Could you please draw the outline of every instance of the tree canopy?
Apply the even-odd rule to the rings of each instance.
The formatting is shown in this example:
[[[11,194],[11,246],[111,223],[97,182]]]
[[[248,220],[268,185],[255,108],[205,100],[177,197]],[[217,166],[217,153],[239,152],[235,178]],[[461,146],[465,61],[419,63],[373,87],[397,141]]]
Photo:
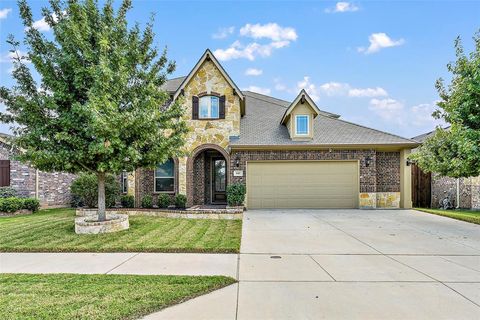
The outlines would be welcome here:
[[[169,102],[170,97],[161,87],[175,68],[175,64],[167,59],[166,49],[160,52],[154,44],[153,19],[142,29],[138,23],[128,27],[127,13],[131,8],[131,0],[124,0],[116,11],[112,0],[108,1],[100,9],[96,0],[49,1],[50,7],[42,9],[42,15],[54,33],[52,41],[34,28],[31,9],[25,0],[19,0],[21,18],[25,27],[24,45],[29,53],[24,57],[17,54],[12,75],[16,83],[12,88],[0,87],[0,101],[6,105],[6,112],[0,115],[2,121],[10,123],[15,136],[15,145],[24,151],[19,155],[20,160],[28,161],[39,169],[47,171],[94,172],[103,177],[106,172],[130,171],[138,167],[151,167],[181,153],[187,126],[181,118],[183,112],[180,101]],[[16,52],[21,44],[10,35],[7,42],[12,46],[12,52]],[[31,69],[38,73],[40,81],[36,82]],[[99,212],[102,204],[99,196]],[[26,62],[31,61],[31,67]]]
[[[422,146],[411,157],[424,171],[433,172],[452,177],[467,177],[480,175],[480,31],[473,37],[475,48],[468,56],[465,52],[460,37],[455,40],[456,61],[448,64],[447,69],[452,75],[451,83],[446,87],[443,79],[437,80],[436,86],[441,100],[437,103],[438,107],[433,116],[438,119],[442,119],[451,126],[447,129],[437,128],[433,135],[425,140]]]

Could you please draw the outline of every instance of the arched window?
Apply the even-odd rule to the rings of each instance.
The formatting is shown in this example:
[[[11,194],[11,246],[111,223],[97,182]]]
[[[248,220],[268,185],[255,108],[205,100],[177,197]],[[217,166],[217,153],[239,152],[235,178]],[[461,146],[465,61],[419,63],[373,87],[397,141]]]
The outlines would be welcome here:
[[[154,192],[175,192],[175,165],[173,159],[169,159],[164,163],[158,165],[155,171],[154,178]]]
[[[208,95],[209,96],[204,96],[199,98],[199,118],[202,119],[218,119],[220,115],[219,113],[220,105],[220,100],[218,96]]]

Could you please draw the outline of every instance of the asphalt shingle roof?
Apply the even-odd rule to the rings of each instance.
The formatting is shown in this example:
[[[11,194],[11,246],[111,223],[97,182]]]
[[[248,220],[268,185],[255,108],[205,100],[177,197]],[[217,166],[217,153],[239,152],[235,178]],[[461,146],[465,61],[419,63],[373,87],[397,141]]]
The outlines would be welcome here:
[[[230,144],[236,146],[249,145],[247,146],[262,145],[346,145],[412,144],[412,146],[418,144],[416,141],[398,136],[352,123],[339,119],[337,115],[323,111],[314,119],[314,139],[307,141],[294,141],[290,137],[286,126],[280,124],[282,117],[290,102],[247,91],[243,91],[246,101],[246,115],[242,117],[241,122],[240,137],[232,138]]]
[[[429,132],[413,137],[412,139],[421,143],[425,142],[424,141],[435,133],[435,130]],[[447,127],[445,127],[444,130],[447,130],[451,127],[449,126]]]
[[[179,77],[167,80],[163,86],[161,88],[170,93],[172,93],[176,92],[179,87],[186,77],[187,76],[182,76],[184,77]]]

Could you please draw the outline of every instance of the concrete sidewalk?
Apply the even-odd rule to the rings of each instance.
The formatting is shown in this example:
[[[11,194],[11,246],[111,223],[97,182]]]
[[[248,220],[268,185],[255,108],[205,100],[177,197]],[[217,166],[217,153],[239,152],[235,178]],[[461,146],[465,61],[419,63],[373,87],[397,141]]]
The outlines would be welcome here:
[[[184,253],[0,253],[0,273],[68,273],[91,274],[127,274],[150,275],[224,275],[237,279],[238,254],[206,254]]]
[[[235,319],[242,320],[259,319],[460,319],[480,319],[480,226],[446,218],[408,210],[381,211],[337,210],[261,210],[246,212],[244,218],[239,270],[239,283],[145,317],[150,320]]]

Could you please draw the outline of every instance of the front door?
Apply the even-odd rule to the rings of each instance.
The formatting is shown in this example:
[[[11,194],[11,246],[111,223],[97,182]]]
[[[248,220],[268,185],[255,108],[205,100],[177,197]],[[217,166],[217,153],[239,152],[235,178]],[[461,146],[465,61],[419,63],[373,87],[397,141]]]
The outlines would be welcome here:
[[[224,158],[213,158],[212,161],[213,172],[212,181],[213,179],[212,188],[212,203],[226,203],[226,162]]]

